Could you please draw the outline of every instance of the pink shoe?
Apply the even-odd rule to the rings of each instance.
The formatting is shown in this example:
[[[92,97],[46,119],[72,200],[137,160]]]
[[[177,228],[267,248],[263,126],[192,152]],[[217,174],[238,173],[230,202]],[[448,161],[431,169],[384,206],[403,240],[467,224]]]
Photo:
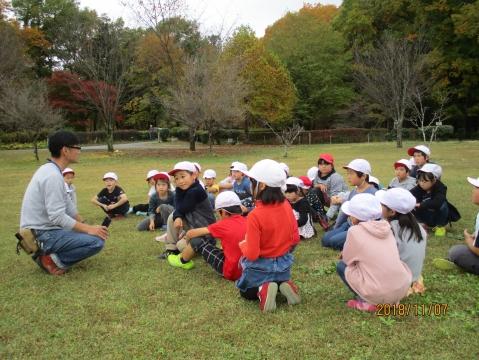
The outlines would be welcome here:
[[[375,312],[377,309],[376,305],[370,304],[363,300],[357,299],[352,299],[347,302],[347,307],[353,309],[370,312]]]

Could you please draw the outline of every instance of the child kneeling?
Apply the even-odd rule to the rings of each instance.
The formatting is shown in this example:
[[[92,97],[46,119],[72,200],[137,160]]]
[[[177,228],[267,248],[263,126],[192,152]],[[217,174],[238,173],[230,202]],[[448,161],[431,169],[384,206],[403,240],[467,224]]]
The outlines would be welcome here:
[[[342,253],[342,260],[337,263],[337,273],[346,285],[358,298],[347,302],[347,307],[365,311],[376,311],[376,304],[396,304],[406,296],[412,280],[412,274],[408,266],[401,261],[395,239],[388,222],[384,220],[376,220],[382,217],[382,208],[380,202],[374,195],[365,193],[356,196],[343,204],[342,211],[351,218],[352,225],[348,231],[346,241]]]
[[[299,304],[300,300],[297,287],[291,280],[291,269],[294,259],[291,251],[299,243],[299,234],[297,224],[291,206],[284,196],[282,190],[286,182],[286,173],[276,161],[266,159],[258,162],[245,174],[250,177],[253,187],[253,197],[256,201],[256,206],[249,214],[247,218],[247,231],[245,239],[239,245],[244,257],[240,261],[242,268],[242,274],[236,284],[240,292],[241,296],[249,300],[259,300],[260,311],[273,311],[276,307],[276,297],[279,290],[286,298],[289,305]]]
[[[241,276],[241,269],[238,264],[241,256],[241,251],[239,247],[239,242],[244,240],[246,232],[246,218],[242,216],[241,201],[237,195],[231,191],[224,191],[217,196],[215,203],[215,209],[218,213],[220,217],[219,221],[206,227],[192,229],[187,232],[184,237],[188,244],[184,250],[178,255],[172,254],[168,256],[168,261],[172,266],[191,270],[194,266],[192,259],[196,253],[201,254],[204,259],[218,274],[222,275],[225,279],[235,281]],[[208,235],[210,235],[220,240],[222,247],[221,249],[212,244],[202,237]]]

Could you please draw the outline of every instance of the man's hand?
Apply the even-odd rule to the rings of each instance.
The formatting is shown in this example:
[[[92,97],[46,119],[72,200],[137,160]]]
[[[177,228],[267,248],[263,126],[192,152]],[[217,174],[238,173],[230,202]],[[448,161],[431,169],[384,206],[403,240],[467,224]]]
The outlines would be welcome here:
[[[88,229],[87,233],[90,235],[97,236],[101,238],[101,239],[105,241],[108,237],[109,233],[107,227],[103,226],[95,225],[88,225]]]
[[[183,224],[182,219],[178,217],[174,221],[174,227],[177,231],[179,234],[180,229],[183,228]]]
[[[149,226],[149,230],[152,231],[156,230],[155,229],[155,224],[154,220],[150,220]]]

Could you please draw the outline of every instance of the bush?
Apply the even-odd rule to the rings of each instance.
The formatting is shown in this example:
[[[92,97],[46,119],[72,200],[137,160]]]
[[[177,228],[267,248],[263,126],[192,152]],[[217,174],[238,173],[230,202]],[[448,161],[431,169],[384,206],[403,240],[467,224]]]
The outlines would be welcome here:
[[[436,136],[437,140],[448,140],[452,138],[454,134],[454,127],[451,125],[443,125],[439,127]]]
[[[167,128],[160,128],[159,130],[159,134],[161,141],[166,142],[167,142],[170,136],[170,130]]]
[[[189,141],[189,132],[188,128],[184,127],[174,127],[170,129],[170,133],[172,137],[175,137],[183,141]]]

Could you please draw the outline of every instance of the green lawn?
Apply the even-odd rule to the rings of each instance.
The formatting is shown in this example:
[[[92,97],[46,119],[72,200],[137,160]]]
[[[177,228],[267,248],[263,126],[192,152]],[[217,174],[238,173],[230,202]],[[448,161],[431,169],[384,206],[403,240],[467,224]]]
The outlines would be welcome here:
[[[426,295],[410,297],[403,302],[411,304],[448,304],[447,315],[438,316],[379,317],[347,309],[344,302],[352,297],[333,270],[338,252],[322,248],[319,239],[301,243],[296,251],[292,277],[299,285],[303,300],[302,304],[291,308],[282,303],[274,314],[261,314],[256,303],[243,301],[232,283],[221,279],[198,258],[196,268],[188,272],[174,268],[155,258],[164,248],[153,240],[153,234],[134,230],[141,218],[134,216],[112,224],[110,238],[100,254],[73,267],[67,275],[60,277],[47,276],[24,254],[16,256],[13,235],[17,228],[22,197],[28,181],[38,165],[30,152],[0,151],[0,192],[2,196],[0,224],[0,266],[1,280],[0,303],[0,358],[187,358],[255,359],[259,358],[372,359],[477,359],[479,355],[476,338],[479,331],[479,278],[469,274],[440,272],[432,267],[432,258],[446,255],[448,247],[462,242],[462,232],[465,227],[471,230],[478,209],[471,202],[471,188],[465,176],[478,176],[479,142],[447,142],[432,145],[433,160],[443,165],[449,200],[458,207],[463,217],[448,233],[446,238],[429,238],[424,272]],[[250,166],[257,160],[268,157],[283,161],[280,147],[231,147],[217,149],[218,155],[209,155],[203,151],[194,155],[187,151],[121,152],[110,155],[99,152],[84,152],[75,168],[77,175],[76,184],[80,211],[90,223],[100,223],[104,215],[88,202],[102,187],[101,176],[107,171],[116,171],[132,203],[145,202],[147,189],[143,178],[149,169],[169,170],[175,162],[186,159],[200,162],[203,168],[214,168],[222,178],[233,160],[241,160]],[[319,152],[334,153],[338,166],[358,157],[369,159],[374,174],[386,185],[393,176],[393,161],[407,156],[404,149],[397,150],[392,142],[367,144],[295,146],[286,161],[294,175],[302,175],[316,162]],[[48,153],[41,151],[41,158],[45,159]]]

